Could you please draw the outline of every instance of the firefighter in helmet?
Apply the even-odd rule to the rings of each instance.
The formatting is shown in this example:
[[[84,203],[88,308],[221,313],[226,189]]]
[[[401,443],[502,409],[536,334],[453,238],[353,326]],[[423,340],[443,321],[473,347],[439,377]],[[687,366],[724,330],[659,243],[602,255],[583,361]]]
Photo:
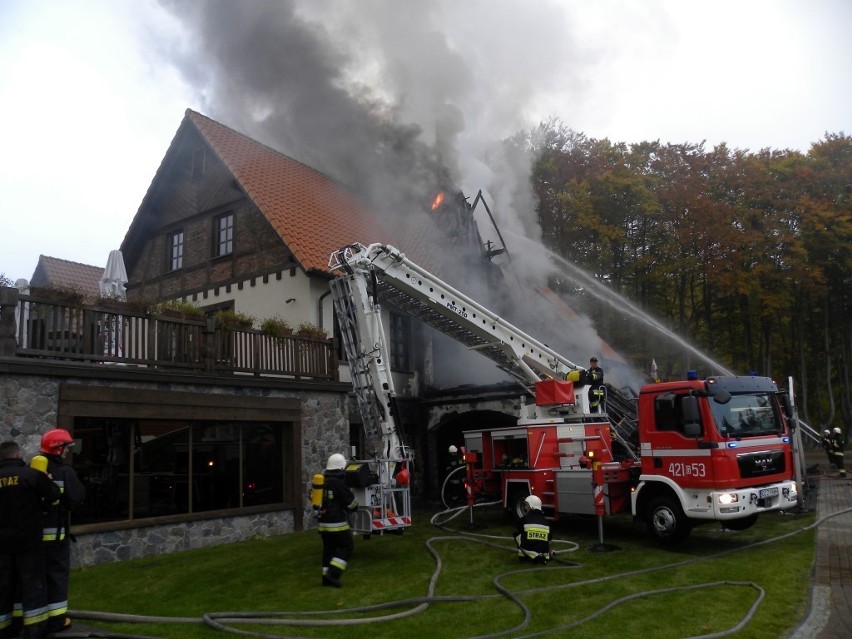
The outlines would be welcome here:
[[[820,442],[825,451],[827,455],[828,463],[828,469],[831,470],[831,468],[834,463],[834,459],[832,439],[832,434],[830,429],[824,429]]]
[[[518,522],[515,538],[518,548],[518,557],[524,561],[532,561],[536,563],[546,563],[551,557],[550,543],[551,539],[551,531],[548,521],[543,513],[541,499],[533,494],[525,498],[523,507],[525,514]]]
[[[845,441],[842,435],[842,430],[838,427],[834,427],[831,440],[834,463],[838,469],[840,477],[845,477],[846,473],[844,461]]]
[[[588,393],[589,408],[590,412],[595,413],[602,412],[603,408],[603,402],[605,394],[605,390],[603,386],[604,378],[604,373],[602,368],[598,364],[598,358],[593,355],[590,359],[589,367],[585,374],[586,380],[589,386]]]
[[[322,560],[322,586],[341,587],[340,579],[354,548],[354,543],[349,523],[349,513],[358,508],[358,503],[352,492],[345,484],[345,474],[346,460],[342,454],[336,453],[328,457],[324,478],[318,527],[322,540],[323,547]]]
[[[43,513],[47,505],[60,498],[59,488],[45,473],[26,465],[21,458],[20,446],[14,441],[0,442],[0,637],[21,636],[25,639],[41,639],[47,635],[46,600],[43,545],[42,541]]]
[[[48,610],[48,632],[53,633],[68,629],[72,623],[67,616],[70,563],[70,513],[82,503],[85,497],[85,489],[73,468],[65,459],[75,442],[67,430],[58,428],[47,431],[42,437],[40,451],[48,460],[47,472],[59,488],[61,495],[46,511],[44,519],[43,540],[44,544]]]

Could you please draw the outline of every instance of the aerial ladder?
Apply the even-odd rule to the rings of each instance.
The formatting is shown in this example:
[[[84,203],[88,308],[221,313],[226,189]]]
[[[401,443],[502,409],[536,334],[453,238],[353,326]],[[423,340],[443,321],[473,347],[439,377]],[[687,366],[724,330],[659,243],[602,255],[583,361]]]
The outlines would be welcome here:
[[[375,445],[371,459],[352,465],[359,470],[369,464],[371,481],[364,486],[360,501],[371,514],[371,522],[356,521],[356,531],[377,533],[402,529],[411,524],[408,472],[400,482],[399,470],[409,469],[414,460],[413,450],[404,443],[380,305],[386,302],[495,362],[497,366],[515,378],[531,393],[534,383],[545,380],[562,380],[580,374],[580,367],[409,260],[400,250],[386,244],[352,244],[335,251],[329,258],[329,268],[342,274],[331,282],[332,298],[365,435]],[[574,405],[566,409],[581,415],[588,412],[588,399],[579,393]],[[539,406],[523,404],[520,417],[535,418]]]

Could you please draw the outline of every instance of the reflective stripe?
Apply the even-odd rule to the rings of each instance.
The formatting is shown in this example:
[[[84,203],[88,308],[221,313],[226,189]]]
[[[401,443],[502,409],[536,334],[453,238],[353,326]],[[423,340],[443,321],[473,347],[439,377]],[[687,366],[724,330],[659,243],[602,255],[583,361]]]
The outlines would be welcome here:
[[[320,532],[340,532],[345,531],[350,529],[348,522],[335,522],[325,523],[321,522],[317,525]]]
[[[43,541],[60,541],[64,540],[66,536],[64,528],[63,529],[55,528],[43,528]]]
[[[345,560],[335,557],[330,560],[330,566],[335,567],[342,571],[346,570],[348,564]]]
[[[709,457],[711,454],[711,450],[707,449],[653,449],[646,449],[648,450],[642,449],[642,457],[655,457],[667,456],[690,457]]]
[[[23,611],[23,624],[26,626],[41,623],[47,620],[49,615],[47,607],[43,607],[36,609]]]
[[[67,613],[68,607],[68,602],[66,599],[65,601],[52,603],[48,604],[47,609],[47,613],[49,617],[53,617],[63,615]]]

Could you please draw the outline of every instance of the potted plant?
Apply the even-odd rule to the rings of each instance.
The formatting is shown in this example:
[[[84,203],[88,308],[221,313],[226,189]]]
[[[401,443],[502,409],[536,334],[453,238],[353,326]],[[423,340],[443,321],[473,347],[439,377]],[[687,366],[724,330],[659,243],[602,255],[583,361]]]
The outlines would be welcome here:
[[[243,330],[252,328],[254,324],[255,318],[244,313],[236,311],[232,309],[222,309],[214,313],[214,318],[218,326],[227,331]]]
[[[205,313],[203,309],[193,303],[181,300],[170,300],[157,304],[152,310],[152,314],[156,316],[173,317],[177,317],[183,319],[200,320],[205,317]]]
[[[262,321],[260,328],[262,332],[271,337],[279,339],[293,334],[293,330],[289,323],[281,317],[277,315],[276,316],[267,318]]]
[[[297,327],[296,332],[298,336],[320,339],[327,339],[328,335],[326,330],[315,325],[309,322],[303,322]]]

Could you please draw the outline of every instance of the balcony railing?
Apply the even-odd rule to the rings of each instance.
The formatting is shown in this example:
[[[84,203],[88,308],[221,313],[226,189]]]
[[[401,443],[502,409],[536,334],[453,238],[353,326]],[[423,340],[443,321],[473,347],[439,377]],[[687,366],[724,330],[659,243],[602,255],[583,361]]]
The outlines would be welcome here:
[[[333,340],[299,336],[273,337],[254,329],[224,329],[212,318],[198,320],[137,310],[127,303],[106,301],[96,304],[77,303],[18,293],[16,289],[4,288],[0,290],[0,342],[5,341],[7,347],[0,347],[0,354],[21,357],[76,361],[90,364],[132,366],[216,374],[230,373],[338,380],[338,363]]]

